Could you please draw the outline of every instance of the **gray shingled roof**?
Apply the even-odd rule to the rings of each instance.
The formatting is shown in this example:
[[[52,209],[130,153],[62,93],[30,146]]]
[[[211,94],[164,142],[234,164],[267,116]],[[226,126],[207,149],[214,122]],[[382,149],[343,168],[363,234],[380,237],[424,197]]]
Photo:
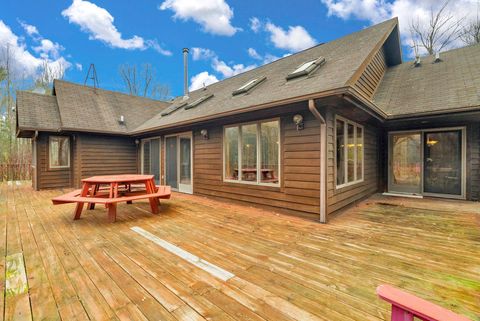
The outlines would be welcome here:
[[[60,116],[56,98],[55,96],[39,94],[25,91],[17,91],[17,109],[18,117],[17,117],[19,129],[24,130],[36,130],[57,131],[61,126]]]
[[[135,128],[144,123],[170,105],[166,102],[128,95],[121,93],[84,86],[60,80],[55,80],[54,85],[54,89],[60,111],[60,115],[63,129],[71,130],[92,131],[127,134]],[[125,119],[125,123],[121,124],[118,120],[122,114]]]
[[[219,115],[223,113],[236,111],[240,112],[245,108],[326,91],[344,87],[374,48],[397,25],[397,19],[392,19],[351,34],[331,42],[325,43],[303,51],[211,85],[206,87],[206,90],[200,89],[190,93],[189,102],[209,94],[213,93],[214,97],[200,104],[194,108],[186,110],[182,108],[166,116],[157,115],[134,130],[134,132],[141,132],[163,127],[169,127],[176,124],[186,122],[193,122],[197,119],[209,116]],[[321,56],[326,59],[326,63],[308,76],[287,81],[285,77],[303,63],[319,58]],[[254,78],[258,78],[267,76],[267,79],[247,93],[233,96],[232,92]],[[184,101],[179,97],[173,104],[180,104]]]
[[[419,114],[465,110],[480,106],[480,45],[475,45],[445,52],[440,54],[441,62],[433,63],[434,56],[421,58],[421,66],[415,68],[412,62],[407,62],[389,68],[386,73],[374,97],[374,103],[391,117],[405,116],[411,114],[421,115]]]

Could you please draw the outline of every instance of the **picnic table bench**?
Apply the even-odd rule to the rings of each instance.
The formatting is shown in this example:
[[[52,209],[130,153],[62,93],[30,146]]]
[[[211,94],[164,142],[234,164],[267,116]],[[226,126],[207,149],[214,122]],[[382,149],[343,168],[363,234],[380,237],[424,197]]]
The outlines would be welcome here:
[[[457,314],[451,311],[408,293],[389,285],[379,285],[376,291],[378,296],[392,305],[391,317],[391,321],[413,321],[418,319],[424,321],[472,321],[468,318]]]
[[[80,218],[85,203],[88,203],[87,209],[94,209],[95,204],[103,204],[107,207],[109,220],[114,223],[116,219],[116,204],[120,202],[125,202],[130,205],[134,200],[149,199],[151,210],[153,214],[158,214],[159,199],[168,199],[171,195],[171,190],[170,186],[156,186],[154,180],[154,175],[118,175],[98,176],[82,179],[82,188],[51,199],[54,205],[70,203],[77,203],[74,214],[75,221]]]

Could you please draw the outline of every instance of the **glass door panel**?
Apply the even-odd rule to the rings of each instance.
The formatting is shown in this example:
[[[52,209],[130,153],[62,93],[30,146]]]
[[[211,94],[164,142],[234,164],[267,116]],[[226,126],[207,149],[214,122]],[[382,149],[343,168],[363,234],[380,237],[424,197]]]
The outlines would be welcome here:
[[[181,192],[192,193],[191,164],[191,137],[179,137],[180,158],[180,162],[179,189]]]
[[[431,193],[449,195],[462,195],[462,130],[450,130],[452,131],[432,132],[426,132],[424,138],[424,193]]]
[[[154,175],[154,179],[156,184],[160,184],[160,139],[156,138],[157,139],[152,139],[150,142],[150,174]]]
[[[390,148],[389,153],[390,164],[389,169],[389,192],[395,192],[417,194],[421,194],[422,179],[422,148],[421,133],[400,133],[398,134],[391,134],[389,144]]]
[[[166,147],[166,184],[174,188],[178,188],[178,174],[177,167],[178,169],[177,158],[177,136],[167,137],[165,141]]]

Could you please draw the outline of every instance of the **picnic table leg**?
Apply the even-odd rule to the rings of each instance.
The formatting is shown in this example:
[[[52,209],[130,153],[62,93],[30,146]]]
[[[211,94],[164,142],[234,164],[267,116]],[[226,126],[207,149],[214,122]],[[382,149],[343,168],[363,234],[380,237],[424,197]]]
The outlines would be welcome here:
[[[112,223],[116,221],[116,203],[111,203],[109,204],[108,205],[108,217],[110,222]]]
[[[99,189],[99,184],[95,184],[94,186],[93,184],[92,191],[93,191],[91,197],[92,195],[92,197],[96,195]],[[95,209],[95,203],[89,203],[87,207],[87,209],[91,210]]]
[[[392,308],[391,321],[414,321],[414,315],[397,306],[393,305],[392,304]]]
[[[158,199],[156,198],[149,198],[150,206],[151,206],[151,210],[153,214],[158,214]],[[145,182],[146,191],[148,194],[152,194],[155,193],[155,188],[151,186],[153,185],[154,187],[153,180],[149,180]]]
[[[80,203],[77,203],[74,215],[74,220],[76,220],[80,219],[81,213],[83,209],[84,203],[82,202],[78,202]],[[84,183],[82,189],[80,196],[82,197],[86,197],[88,194],[90,188],[90,184],[88,183]]]

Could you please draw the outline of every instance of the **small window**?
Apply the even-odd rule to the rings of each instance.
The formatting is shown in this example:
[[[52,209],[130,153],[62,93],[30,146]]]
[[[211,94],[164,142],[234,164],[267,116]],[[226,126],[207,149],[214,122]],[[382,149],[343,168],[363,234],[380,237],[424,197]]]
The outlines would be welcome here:
[[[207,100],[213,97],[214,95],[215,94],[210,94],[201,97],[194,101],[190,103],[185,106],[185,110],[187,110],[195,107]]]
[[[180,103],[175,105],[173,105],[165,109],[161,112],[161,116],[166,116],[171,114],[177,110],[187,105],[187,103],[185,102]]]
[[[336,182],[337,188],[363,181],[364,145],[364,132],[362,126],[353,122],[337,116],[335,123],[336,166]]]
[[[250,90],[265,80],[266,80],[266,77],[262,77],[260,78],[256,78],[249,81],[234,91],[233,91],[232,95],[237,95],[248,92]]]
[[[302,76],[308,75],[310,74],[320,66],[324,64],[325,63],[325,59],[324,57],[320,57],[317,59],[306,62],[301,65],[286,77],[287,79],[288,80]]]
[[[70,168],[70,150],[69,137],[61,136],[49,136],[49,168]]]
[[[279,185],[280,156],[280,128],[278,119],[264,122],[251,123],[235,126],[226,127],[224,131],[224,180],[229,181],[265,185]]]

